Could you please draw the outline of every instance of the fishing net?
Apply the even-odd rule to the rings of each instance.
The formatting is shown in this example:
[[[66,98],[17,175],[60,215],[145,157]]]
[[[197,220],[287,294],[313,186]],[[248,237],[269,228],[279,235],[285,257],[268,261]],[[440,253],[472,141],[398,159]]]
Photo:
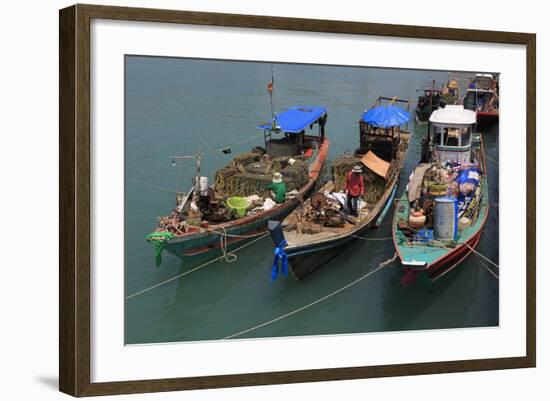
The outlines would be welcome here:
[[[260,151],[252,151],[237,156],[226,166],[216,172],[215,179],[215,186],[216,192],[222,196],[244,196],[257,195],[265,198],[270,194],[267,185],[272,182],[273,173],[280,172],[287,187],[287,192],[294,190],[298,190],[308,182],[309,178],[307,163],[304,156],[284,157],[280,157],[271,159],[264,157]],[[290,159],[294,160],[291,165]]]
[[[273,172],[272,171],[273,166],[271,162],[265,161],[258,161],[260,162],[255,162],[247,165],[244,167],[245,171],[251,174],[260,175],[268,175]]]
[[[243,153],[235,156],[232,161],[231,163],[235,166],[241,166],[260,161],[261,158],[263,154],[261,150],[256,148],[252,150],[253,151]]]
[[[289,164],[281,170],[282,176],[283,174],[283,179],[287,185],[287,191],[291,191],[295,189],[298,189],[305,185],[309,180],[308,167],[306,162],[301,160],[295,160],[294,164],[291,165]]]

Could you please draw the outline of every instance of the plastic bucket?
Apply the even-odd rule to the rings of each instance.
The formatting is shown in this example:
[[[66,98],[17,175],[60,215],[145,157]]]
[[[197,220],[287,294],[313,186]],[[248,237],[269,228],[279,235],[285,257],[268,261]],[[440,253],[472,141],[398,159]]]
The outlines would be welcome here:
[[[227,199],[227,204],[230,209],[234,210],[239,218],[243,217],[246,213],[246,211],[249,206],[249,201],[245,198],[237,196],[235,196]]]
[[[427,243],[431,242],[434,238],[433,230],[425,229],[420,229],[417,234],[417,238],[418,242],[423,243]]]

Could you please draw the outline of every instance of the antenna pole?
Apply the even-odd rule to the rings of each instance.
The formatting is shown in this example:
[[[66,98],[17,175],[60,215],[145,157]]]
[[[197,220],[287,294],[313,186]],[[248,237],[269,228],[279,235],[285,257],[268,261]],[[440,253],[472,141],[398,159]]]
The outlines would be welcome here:
[[[177,161],[180,160],[195,159],[196,163],[196,170],[197,174],[196,176],[194,188],[195,188],[195,193],[198,194],[200,189],[199,182],[201,175],[201,171],[200,173],[202,154],[200,151],[195,155],[181,156],[171,156],[170,159],[171,159],[174,166],[175,166]]]

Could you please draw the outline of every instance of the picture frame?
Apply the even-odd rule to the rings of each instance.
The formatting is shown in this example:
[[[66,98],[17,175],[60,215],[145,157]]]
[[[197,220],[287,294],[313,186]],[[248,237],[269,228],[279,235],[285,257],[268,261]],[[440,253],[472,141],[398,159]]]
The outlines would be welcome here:
[[[536,363],[536,156],[536,38],[534,34],[356,22],[167,10],[87,5],[78,4],[61,10],[59,16],[59,87],[60,163],[59,222],[60,226],[59,245],[59,391],[75,396],[87,396],[213,388],[338,380],[535,367]],[[208,27],[231,27],[276,30],[317,34],[344,34],[411,39],[433,39],[451,41],[522,45],[526,50],[526,184],[526,254],[525,267],[526,297],[525,356],[363,366],[342,367],[155,379],[97,382],[91,380],[92,353],[91,314],[91,188],[90,184],[92,171],[91,156],[91,66],[90,59],[91,47],[90,26],[93,19],[194,25]]]

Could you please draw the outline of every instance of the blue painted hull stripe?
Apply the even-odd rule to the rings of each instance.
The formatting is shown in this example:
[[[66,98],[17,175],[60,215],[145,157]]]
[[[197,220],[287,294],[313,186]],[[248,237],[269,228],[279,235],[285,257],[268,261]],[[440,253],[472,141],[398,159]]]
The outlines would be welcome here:
[[[376,225],[379,226],[382,222],[385,216],[391,207],[392,204],[396,194],[397,186],[397,181],[388,200],[387,201],[385,206],[380,215],[376,221]]]

